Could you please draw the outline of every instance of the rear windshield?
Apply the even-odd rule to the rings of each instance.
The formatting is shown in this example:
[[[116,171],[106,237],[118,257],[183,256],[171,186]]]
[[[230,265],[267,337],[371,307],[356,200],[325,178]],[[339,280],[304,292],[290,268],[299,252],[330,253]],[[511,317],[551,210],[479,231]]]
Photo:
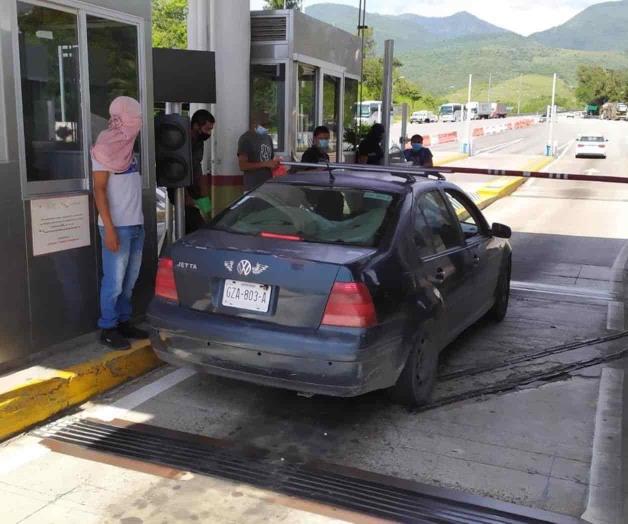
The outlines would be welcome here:
[[[210,225],[211,228],[235,233],[257,236],[272,235],[283,235],[309,242],[355,245],[369,247],[376,247],[389,221],[393,216],[398,196],[389,193],[349,188],[337,188],[280,184],[263,185],[245,196],[230,207]]]
[[[580,141],[585,142],[602,142],[604,141],[604,137],[600,136],[584,136],[580,138]]]

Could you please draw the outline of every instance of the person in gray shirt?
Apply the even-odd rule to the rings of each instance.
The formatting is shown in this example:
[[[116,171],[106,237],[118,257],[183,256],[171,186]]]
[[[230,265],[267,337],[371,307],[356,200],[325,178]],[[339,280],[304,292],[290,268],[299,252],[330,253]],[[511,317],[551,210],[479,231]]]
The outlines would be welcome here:
[[[275,158],[272,138],[269,134],[270,120],[268,113],[262,112],[257,112],[252,116],[251,123],[251,129],[241,136],[238,143],[238,152],[239,166],[244,175],[244,187],[245,191],[251,191],[272,177],[272,172],[279,164],[279,159]]]

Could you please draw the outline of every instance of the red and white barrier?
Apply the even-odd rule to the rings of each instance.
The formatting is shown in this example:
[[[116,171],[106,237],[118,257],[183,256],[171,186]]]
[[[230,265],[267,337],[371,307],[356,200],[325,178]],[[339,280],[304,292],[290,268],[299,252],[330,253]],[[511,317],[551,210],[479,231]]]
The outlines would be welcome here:
[[[515,129],[522,129],[531,127],[537,124],[538,120],[534,118],[527,118],[511,122],[475,128],[473,130],[473,137],[478,137],[489,136],[503,133]],[[426,147],[442,144],[457,142],[459,139],[458,132],[451,132],[447,133],[442,133],[435,135],[423,135],[423,143]]]

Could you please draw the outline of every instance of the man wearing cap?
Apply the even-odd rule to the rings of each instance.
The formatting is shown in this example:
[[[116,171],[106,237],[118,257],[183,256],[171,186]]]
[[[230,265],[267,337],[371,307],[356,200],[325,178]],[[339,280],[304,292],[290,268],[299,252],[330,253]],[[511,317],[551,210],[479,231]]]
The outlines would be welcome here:
[[[239,140],[237,154],[238,154],[239,166],[244,175],[244,187],[245,191],[251,191],[266,181],[272,178],[272,172],[279,164],[279,159],[274,158],[274,150],[272,137],[269,135],[270,119],[268,113],[262,112],[257,112],[252,116],[251,123],[251,129],[242,135]]]

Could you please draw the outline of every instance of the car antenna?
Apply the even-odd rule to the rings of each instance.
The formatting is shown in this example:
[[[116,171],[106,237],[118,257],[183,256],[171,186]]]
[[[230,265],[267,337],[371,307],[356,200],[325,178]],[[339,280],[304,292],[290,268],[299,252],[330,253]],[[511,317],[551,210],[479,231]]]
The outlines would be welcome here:
[[[333,174],[333,170],[330,164],[329,159],[326,163],[326,166],[329,173],[329,181],[330,185],[333,185],[335,181],[335,175]]]

